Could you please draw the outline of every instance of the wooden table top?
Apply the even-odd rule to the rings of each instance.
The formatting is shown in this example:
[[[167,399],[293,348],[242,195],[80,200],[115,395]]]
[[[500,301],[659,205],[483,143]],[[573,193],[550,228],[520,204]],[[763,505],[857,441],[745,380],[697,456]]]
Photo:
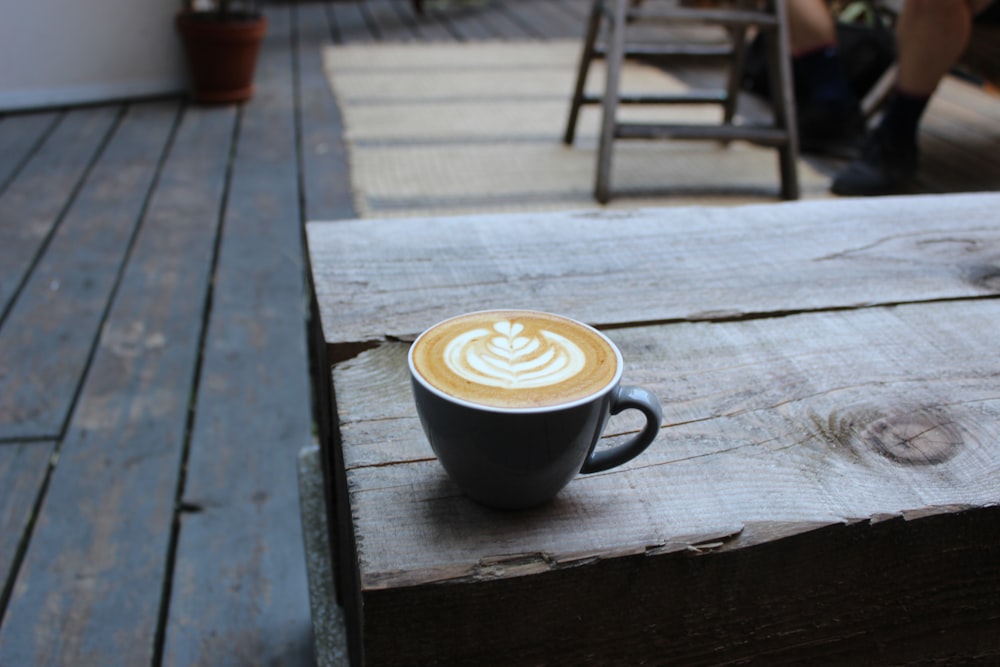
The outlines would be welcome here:
[[[996,558],[1000,491],[1000,362],[996,345],[1000,311],[1000,194],[977,194],[790,203],[736,207],[310,223],[307,231],[318,303],[333,370],[342,460],[338,470],[356,557],[352,595],[361,600],[358,655],[376,664],[404,663],[402,639],[443,632],[456,665],[481,651],[513,647],[510,660],[530,662],[541,650],[600,655],[610,633],[623,656],[677,655],[673,632],[638,630],[633,619],[594,639],[592,628],[563,643],[510,629],[524,624],[523,613],[494,606],[498,589],[553,613],[552,595],[579,605],[580,585],[625,592],[639,570],[676,586],[677,563],[713,554],[730,574],[775,545],[799,545],[808,533],[812,549],[760,576],[773,583],[791,568],[821,567],[852,525],[869,530],[851,538],[873,546],[891,526],[919,526],[914,555],[950,539],[960,544],[977,520],[979,544]],[[405,357],[409,340],[426,327],[452,314],[495,307],[533,308],[562,313],[601,327],[621,347],[626,363],[624,381],[649,388],[660,397],[665,411],[661,435],[646,453],[619,469],[575,479],[550,505],[522,513],[497,512],[472,503],[454,488],[425,441],[411,401]],[[494,625],[502,639],[456,640],[478,620]],[[627,414],[612,419],[606,441],[636,430],[638,419]],[[416,602],[463,609],[448,622]],[[840,631],[813,640],[816,647],[844,639]],[[642,620],[660,608],[646,599]],[[994,573],[978,590],[997,590]],[[856,564],[861,549],[837,562]],[[959,517],[943,524],[918,517]],[[802,629],[788,618],[774,627]],[[921,557],[930,573],[942,565]],[[897,624],[880,616],[873,628]],[[835,599],[842,588],[827,581]],[[820,621],[806,612],[810,629]],[[478,619],[485,604],[493,615]]]

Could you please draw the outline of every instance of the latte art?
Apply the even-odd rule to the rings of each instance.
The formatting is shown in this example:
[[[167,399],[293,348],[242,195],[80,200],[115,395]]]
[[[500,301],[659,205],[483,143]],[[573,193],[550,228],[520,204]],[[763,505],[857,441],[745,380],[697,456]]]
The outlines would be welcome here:
[[[524,325],[516,321],[502,320],[495,323],[491,329],[478,328],[456,336],[446,347],[444,355],[446,365],[453,373],[472,382],[486,386],[512,388],[532,388],[553,385],[570,379],[584,368],[586,358],[581,348],[567,338],[551,331],[541,329],[534,335],[524,335]]]
[[[410,361],[415,372],[428,386],[448,396],[480,405],[506,409],[526,409],[568,404],[608,389],[620,377],[620,356],[610,341],[594,329],[564,317],[531,311],[509,310],[473,313],[452,318],[432,327],[418,338],[410,352]]]

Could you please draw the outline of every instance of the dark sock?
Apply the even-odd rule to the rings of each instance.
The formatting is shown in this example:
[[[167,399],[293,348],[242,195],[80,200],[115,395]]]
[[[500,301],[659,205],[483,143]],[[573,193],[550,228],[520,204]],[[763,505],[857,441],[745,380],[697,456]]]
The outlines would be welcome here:
[[[793,67],[796,81],[800,81],[804,87],[805,101],[812,104],[845,108],[855,103],[843,61],[836,45],[828,45],[796,55],[793,59]]]
[[[919,123],[931,97],[923,95],[912,95],[896,89],[889,100],[886,110],[880,123],[880,129],[890,141],[898,145],[916,145]]]

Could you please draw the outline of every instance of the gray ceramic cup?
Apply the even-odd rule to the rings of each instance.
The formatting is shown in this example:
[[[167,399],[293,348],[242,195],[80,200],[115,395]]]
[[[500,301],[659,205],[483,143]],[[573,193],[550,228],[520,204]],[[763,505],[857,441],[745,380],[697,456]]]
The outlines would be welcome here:
[[[466,495],[487,506],[503,509],[525,509],[549,501],[578,474],[596,473],[621,465],[642,453],[658,435],[663,414],[656,396],[643,388],[621,385],[623,362],[621,352],[607,336],[584,324],[560,316],[523,310],[507,310],[465,314],[445,321],[425,331],[411,347],[408,358],[413,394],[420,422],[434,452],[449,476]],[[610,416],[628,409],[638,409],[645,417],[645,427],[628,441],[609,448],[595,449]],[[541,388],[522,389],[521,384],[550,382],[549,376],[559,380]],[[456,359],[460,377],[449,378],[450,359]],[[500,386],[512,382],[521,383],[515,388]],[[530,400],[518,399],[519,392]]]

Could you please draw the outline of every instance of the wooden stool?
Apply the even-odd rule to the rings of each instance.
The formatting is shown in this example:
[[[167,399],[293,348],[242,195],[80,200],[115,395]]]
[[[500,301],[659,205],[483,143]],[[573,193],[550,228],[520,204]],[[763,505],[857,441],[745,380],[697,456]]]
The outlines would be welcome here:
[[[798,154],[797,134],[788,45],[785,0],[730,0],[726,2],[671,2],[623,0],[593,0],[564,138],[565,144],[572,144],[580,109],[583,104],[602,104],[595,192],[596,199],[603,204],[610,199],[612,143],[616,139],[700,139],[722,141],[744,140],[774,148],[778,151],[782,199],[797,199],[799,195],[796,161]],[[623,59],[636,57],[665,62],[682,58],[711,59],[729,62],[729,76],[724,90],[668,95],[631,95],[620,92]],[[748,35],[752,29],[763,34],[767,50],[774,122],[772,126],[740,125],[733,123],[743,72]],[[618,104],[715,104],[723,107],[722,124],[664,124],[619,122],[616,116]],[[722,26],[728,30],[728,43],[717,46],[701,44],[642,44],[630,42],[627,34],[632,26],[652,22],[670,25],[688,23]],[[600,58],[605,59],[607,71],[603,96],[585,94],[585,85],[591,61]],[[605,45],[597,44],[602,22],[607,23]]]

